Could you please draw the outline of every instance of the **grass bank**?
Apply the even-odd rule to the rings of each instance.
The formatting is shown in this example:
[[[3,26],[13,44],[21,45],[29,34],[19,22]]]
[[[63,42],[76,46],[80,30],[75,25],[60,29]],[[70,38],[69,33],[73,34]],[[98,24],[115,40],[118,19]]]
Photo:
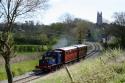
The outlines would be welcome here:
[[[52,73],[43,77],[39,79],[34,81],[34,83],[124,83],[125,81],[125,52],[119,49],[113,49],[115,50],[110,50],[106,51],[100,55],[102,56],[100,57],[87,59],[83,61],[82,61],[79,63],[77,63],[71,66],[67,66],[69,72],[71,76],[71,78],[68,74],[65,68],[62,69],[57,71],[57,72]],[[73,78],[73,82],[71,82],[72,80]]]
[[[35,67],[37,63],[38,65],[38,60],[29,60],[31,61],[26,61],[18,63],[12,64],[11,68],[12,66],[12,70],[13,74],[15,76],[21,75],[27,72],[29,72],[33,70]],[[0,80],[2,80],[7,79],[7,78],[4,67],[3,65],[1,68],[0,66]]]

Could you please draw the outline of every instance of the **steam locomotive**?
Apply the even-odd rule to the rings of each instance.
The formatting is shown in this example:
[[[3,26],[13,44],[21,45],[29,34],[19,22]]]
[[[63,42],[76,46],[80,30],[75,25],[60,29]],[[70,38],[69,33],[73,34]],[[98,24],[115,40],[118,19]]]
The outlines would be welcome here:
[[[36,66],[36,68],[42,70],[42,71],[46,71],[47,72],[52,71],[61,66],[64,64],[69,63],[75,61],[79,61],[80,59],[85,57],[87,53],[87,45],[81,44],[77,45],[76,45],[60,48],[49,51],[47,51],[39,61],[39,65]]]

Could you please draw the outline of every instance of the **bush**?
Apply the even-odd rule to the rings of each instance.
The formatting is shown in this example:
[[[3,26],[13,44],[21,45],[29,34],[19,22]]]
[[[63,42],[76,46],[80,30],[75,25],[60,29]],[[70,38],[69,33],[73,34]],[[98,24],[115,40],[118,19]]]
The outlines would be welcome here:
[[[47,46],[45,44],[44,46],[38,45],[16,45],[15,48],[16,52],[33,52],[44,51],[48,50]]]

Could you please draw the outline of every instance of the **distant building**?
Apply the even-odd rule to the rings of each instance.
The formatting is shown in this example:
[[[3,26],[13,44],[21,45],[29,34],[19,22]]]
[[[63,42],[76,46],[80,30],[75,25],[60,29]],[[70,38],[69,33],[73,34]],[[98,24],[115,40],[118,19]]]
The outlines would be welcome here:
[[[102,24],[102,12],[97,12],[97,20],[96,24],[99,26],[103,25]]]

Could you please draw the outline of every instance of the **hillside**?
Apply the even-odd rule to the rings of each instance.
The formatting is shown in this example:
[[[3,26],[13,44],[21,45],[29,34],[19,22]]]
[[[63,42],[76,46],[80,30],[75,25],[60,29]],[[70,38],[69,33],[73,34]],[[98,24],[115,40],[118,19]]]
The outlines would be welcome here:
[[[125,82],[125,52],[123,50],[117,49],[113,49],[115,50],[109,50],[102,53],[101,56],[93,59],[94,58],[91,58],[84,60],[79,63],[74,63],[76,64],[67,66],[68,69],[72,77],[73,81],[74,82],[71,82],[71,79],[68,74],[66,70],[66,68],[63,68],[57,71],[42,77],[39,79],[34,81],[34,83],[123,83]]]

